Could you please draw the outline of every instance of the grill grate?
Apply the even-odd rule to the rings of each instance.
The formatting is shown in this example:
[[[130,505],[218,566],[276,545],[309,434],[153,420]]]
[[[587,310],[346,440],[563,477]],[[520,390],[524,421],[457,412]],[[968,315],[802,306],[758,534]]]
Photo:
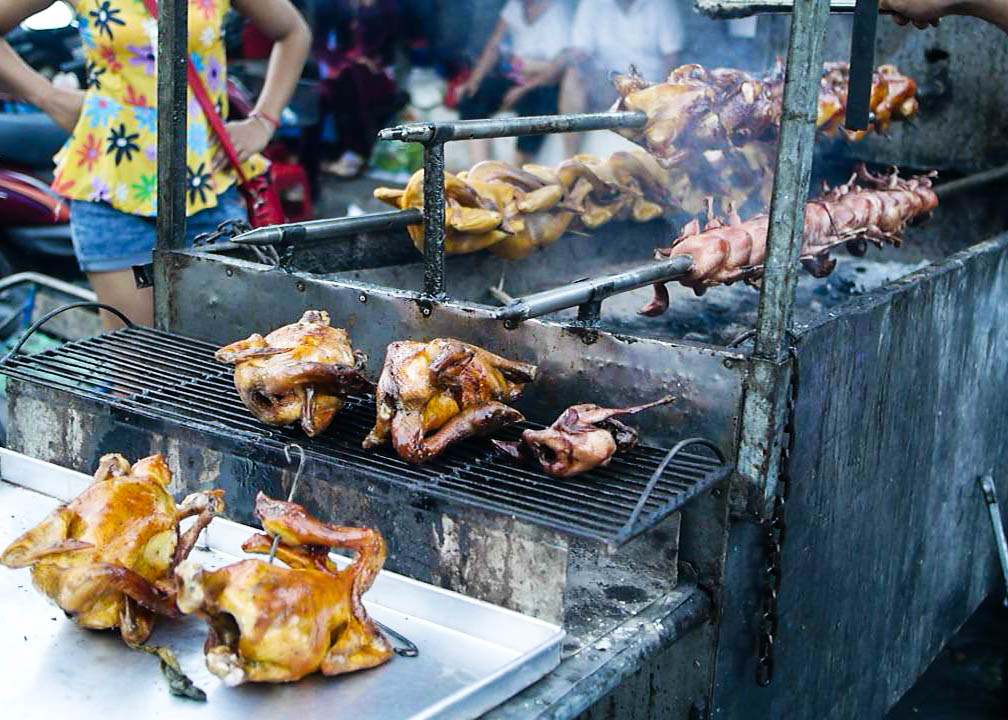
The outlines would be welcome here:
[[[355,469],[391,485],[405,487],[424,496],[473,506],[567,533],[618,546],[650,528],[728,475],[730,469],[704,444],[690,445],[675,454],[637,512],[636,508],[667,451],[642,445],[614,457],[610,464],[570,480],[556,480],[501,456],[483,438],[472,438],[455,445],[434,461],[417,466],[401,460],[390,447],[365,452],[359,445],[374,421],[373,397],[352,397],[323,435],[309,440],[300,430],[265,426],[249,414],[234,389],[231,367],[214,362],[215,345],[147,328],[131,328],[74,342],[33,355],[19,355],[6,359],[0,370],[9,377],[43,385],[157,421],[173,423],[232,438],[242,438],[280,452],[290,442],[298,442],[313,459]],[[524,427],[542,427],[528,423],[503,429],[498,436],[516,439]]]

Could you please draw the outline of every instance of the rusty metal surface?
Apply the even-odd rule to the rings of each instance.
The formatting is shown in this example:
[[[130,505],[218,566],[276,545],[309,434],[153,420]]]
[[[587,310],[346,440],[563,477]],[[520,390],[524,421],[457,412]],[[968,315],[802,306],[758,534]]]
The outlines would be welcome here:
[[[788,549],[785,555],[776,681],[767,689],[753,683],[756,602],[763,557],[759,528],[745,523],[732,526],[727,568],[715,698],[716,717],[880,717],[912,683],[944,643],[998,583],[997,558],[978,478],[1008,464],[1008,362],[1008,235],[1002,235],[846,304],[834,315],[799,328],[801,391],[797,408],[797,443],[792,462]],[[815,688],[815,692],[794,692],[798,687]]]

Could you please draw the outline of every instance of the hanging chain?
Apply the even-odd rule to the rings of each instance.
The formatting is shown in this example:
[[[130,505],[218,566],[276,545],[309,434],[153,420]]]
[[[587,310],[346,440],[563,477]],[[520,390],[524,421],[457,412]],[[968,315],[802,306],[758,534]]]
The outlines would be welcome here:
[[[761,609],[759,629],[756,681],[759,686],[766,687],[772,682],[774,670],[774,644],[778,634],[779,620],[778,604],[782,574],[781,555],[787,532],[785,510],[790,488],[790,460],[795,444],[795,411],[799,387],[797,350],[792,344],[789,348],[789,354],[792,364],[784,427],[786,439],[782,444],[778,470],[778,477],[771,515],[765,526],[765,546],[766,550],[765,581],[760,601]]]

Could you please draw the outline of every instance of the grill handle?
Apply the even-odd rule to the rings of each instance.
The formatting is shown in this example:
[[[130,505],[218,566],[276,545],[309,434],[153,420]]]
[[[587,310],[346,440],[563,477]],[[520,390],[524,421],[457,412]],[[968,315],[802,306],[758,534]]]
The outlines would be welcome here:
[[[592,323],[598,320],[601,303],[606,298],[652,284],[678,279],[692,271],[694,263],[691,256],[679,255],[659,262],[653,262],[619,273],[593,278],[582,279],[569,284],[516,299],[496,311],[495,317],[504,321],[506,327],[513,328],[521,321],[539,317],[557,311],[577,306],[579,310],[579,320],[585,323]]]

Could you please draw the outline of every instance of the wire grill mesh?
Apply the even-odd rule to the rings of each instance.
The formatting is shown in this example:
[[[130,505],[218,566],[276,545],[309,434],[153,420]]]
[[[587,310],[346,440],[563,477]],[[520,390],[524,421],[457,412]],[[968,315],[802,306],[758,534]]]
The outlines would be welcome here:
[[[165,423],[181,425],[230,438],[246,439],[281,451],[287,443],[298,442],[312,459],[351,468],[392,485],[405,486],[421,495],[501,513],[562,532],[619,545],[651,527],[726,476],[730,470],[703,445],[687,447],[673,457],[633,523],[627,524],[651,477],[667,453],[663,450],[642,445],[614,457],[609,465],[569,480],[557,480],[500,456],[485,438],[472,438],[453,446],[434,461],[417,466],[401,460],[390,447],[365,451],[360,444],[375,420],[372,397],[352,397],[321,437],[307,438],[299,429],[265,426],[248,413],[234,389],[231,368],[213,361],[215,345],[147,328],[132,328],[77,341],[33,355],[19,355],[8,359],[0,368],[9,377],[38,384]],[[504,429],[496,435],[514,440],[525,427],[542,427],[527,422]]]

